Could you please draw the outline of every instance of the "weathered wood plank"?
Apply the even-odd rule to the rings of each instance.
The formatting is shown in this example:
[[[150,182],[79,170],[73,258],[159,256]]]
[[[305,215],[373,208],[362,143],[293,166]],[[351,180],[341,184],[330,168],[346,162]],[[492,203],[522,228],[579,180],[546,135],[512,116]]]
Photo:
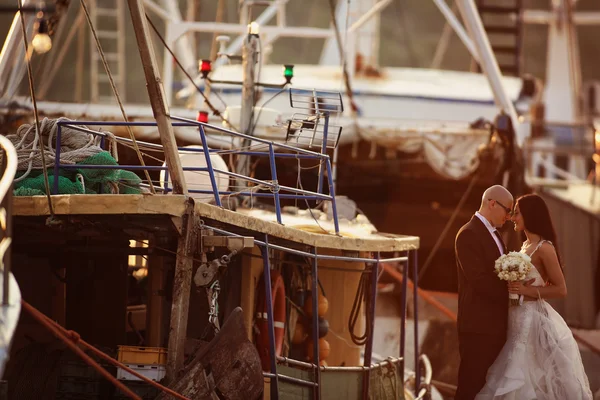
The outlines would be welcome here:
[[[274,236],[278,238],[321,248],[326,248],[347,250],[380,252],[402,251],[419,248],[420,239],[416,236],[374,234],[358,237],[347,237],[330,234],[322,234],[298,229],[218,207],[210,204],[197,202],[195,206],[196,215],[200,217]],[[179,195],[60,195],[52,197],[56,215],[109,215],[132,214],[148,215],[159,214],[180,217],[185,213],[185,196]],[[49,215],[46,196],[33,196],[31,197],[14,197],[14,216],[42,216]]]
[[[167,380],[171,380],[179,369],[183,366],[184,360],[184,348],[187,331],[193,263],[193,256],[196,245],[196,220],[194,210],[194,202],[190,197],[187,201],[187,208],[182,220],[182,232],[178,239],[177,252],[173,285],[173,296],[171,308],[170,329],[168,343],[167,372]]]

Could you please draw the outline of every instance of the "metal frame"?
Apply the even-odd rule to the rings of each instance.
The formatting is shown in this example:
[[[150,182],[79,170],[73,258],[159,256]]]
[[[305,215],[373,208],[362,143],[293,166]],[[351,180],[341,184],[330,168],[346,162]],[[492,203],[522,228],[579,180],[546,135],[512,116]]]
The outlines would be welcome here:
[[[202,143],[202,149],[177,148],[187,152],[203,152],[206,162],[206,167],[184,167],[183,171],[195,171],[208,172],[211,183],[212,190],[189,190],[190,193],[196,193],[213,194],[217,206],[222,206],[220,196],[237,193],[228,191],[219,191],[216,182],[215,173],[221,174],[266,186],[273,193],[251,193],[257,197],[273,197],[278,223],[282,223],[280,199],[284,198],[331,201],[333,213],[333,220],[336,234],[339,234],[339,224],[337,216],[337,209],[331,171],[331,161],[328,155],[298,148],[290,145],[278,143],[232,131],[216,126],[184,118],[172,116],[174,126],[198,127]],[[271,173],[272,182],[265,181],[234,173],[213,168],[209,153],[216,153],[220,150],[211,149],[207,147],[205,128],[213,129],[237,138],[251,140],[268,146],[268,152],[260,151],[230,151],[230,153],[241,155],[268,156]],[[330,195],[323,194],[320,190],[322,186],[320,183],[317,192],[279,185],[276,167],[276,157],[305,158],[318,160],[327,167]],[[60,146],[63,126],[86,133],[102,137],[102,146],[107,134],[86,128],[85,126],[157,126],[157,122],[106,122],[84,121],[62,121],[57,123],[57,130],[52,195],[58,194],[58,178],[60,169],[111,169],[136,170],[164,170],[168,172],[168,166],[112,165],[113,166],[101,165],[61,164],[60,159],[61,150]],[[168,174],[165,174],[165,185],[162,190],[167,193],[173,189],[168,186]],[[275,152],[276,147],[289,152]],[[121,141],[130,142],[127,139],[116,138]],[[154,147],[163,148],[159,144]]]
[[[208,172],[211,177],[212,190],[190,190],[190,192],[211,193],[215,196],[215,202],[220,205],[220,195],[227,194],[218,191],[214,178],[214,173],[222,173],[235,177],[240,177],[269,187],[274,193],[261,193],[267,197],[273,197],[276,208],[278,222],[281,222],[281,209],[279,205],[280,198],[304,198],[330,200],[332,204],[336,234],[339,233],[334,187],[332,180],[330,159],[328,155],[265,140],[204,123],[172,116],[174,126],[189,126],[198,128],[204,147],[195,151],[203,152],[208,167],[187,167],[183,170]],[[420,384],[418,327],[417,286],[417,249],[407,249],[402,256],[382,259],[379,253],[375,253],[374,258],[338,256],[319,254],[317,247],[311,246],[308,251],[300,250],[270,243],[268,234],[261,240],[254,239],[254,243],[260,247],[263,260],[269,340],[271,359],[271,371],[264,375],[273,378],[271,388],[273,398],[277,398],[279,380],[299,384],[308,384],[314,388],[315,398],[320,398],[320,384],[319,351],[318,340],[314,348],[314,363],[308,365],[316,371],[313,382],[307,382],[282,375],[277,372],[271,290],[269,250],[275,250],[302,256],[313,260],[311,267],[312,277],[313,314],[318,315],[318,294],[317,285],[319,260],[334,260],[350,262],[368,263],[371,276],[371,311],[375,311],[377,292],[377,279],[381,263],[402,263],[404,276],[401,306],[402,304],[400,357],[402,361],[402,374],[404,378],[405,366],[404,360],[408,270],[412,269],[415,281],[414,292],[415,300],[414,304],[415,326],[414,324],[416,379],[415,396],[419,390]],[[269,151],[238,151],[237,154],[268,156],[271,168],[273,183],[214,169],[210,161],[210,154],[219,151],[206,146],[205,128],[214,129],[234,137],[253,140],[268,146]],[[277,172],[274,164],[277,157],[286,157],[316,159],[324,162],[327,169],[330,195],[282,186],[277,183]],[[105,122],[83,121],[60,121],[57,128],[54,172],[53,193],[56,195],[60,168],[73,169],[73,168],[143,170],[168,170],[167,166],[113,165],[109,166],[95,165],[65,165],[60,162],[60,149],[62,127],[67,127],[86,133],[101,136],[103,146],[107,135],[101,132],[92,130],[84,126],[156,126],[156,122]],[[373,344],[373,333],[367,339],[362,370],[367,371],[363,386],[366,394],[369,390],[369,381],[368,377],[371,365]],[[240,235],[221,229],[204,226],[220,235],[240,237]],[[375,314],[371,312],[371,319],[365,322],[370,326],[370,332],[374,332]],[[313,337],[318,337],[318,322],[315,317],[312,326]],[[130,143],[131,139],[117,138],[117,140]],[[275,153],[275,147],[288,151]],[[145,144],[160,149],[161,145]],[[164,193],[169,191],[168,185],[164,185]],[[282,190],[290,191],[290,194],[281,194]],[[185,151],[194,151],[186,148],[179,148]]]
[[[269,254],[270,249],[281,251],[313,259],[311,266],[312,280],[312,294],[313,315],[318,315],[318,292],[317,288],[318,270],[318,260],[332,260],[373,264],[370,272],[372,277],[371,306],[373,311],[376,306],[378,272],[382,263],[403,263],[404,277],[401,304],[402,305],[400,354],[402,377],[405,373],[404,353],[405,349],[405,330],[407,303],[407,278],[408,270],[412,266],[414,277],[414,314],[415,318],[414,333],[415,372],[416,376],[414,394],[419,396],[422,389],[420,370],[420,362],[423,358],[419,354],[418,325],[417,323],[418,311],[417,280],[417,249],[406,250],[404,256],[381,259],[378,252],[374,258],[335,256],[318,253],[318,247],[309,246],[310,252],[269,243],[269,236],[264,234],[264,240],[255,239],[254,244],[260,247],[263,260],[267,315],[269,334],[269,348],[271,360],[271,372],[265,372],[264,376],[271,378],[271,399],[277,399],[279,380],[300,385],[313,387],[315,400],[320,398],[320,374],[322,370],[336,368],[319,366],[319,342],[315,340],[314,353],[314,363],[308,363],[286,358],[285,362],[315,371],[314,381],[310,382],[277,373],[275,346],[273,307],[271,295],[270,265]],[[368,393],[370,380],[368,379],[372,366],[371,362],[374,334],[367,338],[364,357],[363,367],[348,367],[348,371],[354,368],[367,372],[363,385],[364,393]],[[220,235],[242,237],[241,235],[217,228],[204,225],[205,229],[211,230]],[[318,337],[318,320],[313,317],[312,326],[313,337]],[[371,320],[366,322],[374,333],[374,311]],[[428,371],[429,381],[423,382],[426,386],[431,380],[430,365]]]

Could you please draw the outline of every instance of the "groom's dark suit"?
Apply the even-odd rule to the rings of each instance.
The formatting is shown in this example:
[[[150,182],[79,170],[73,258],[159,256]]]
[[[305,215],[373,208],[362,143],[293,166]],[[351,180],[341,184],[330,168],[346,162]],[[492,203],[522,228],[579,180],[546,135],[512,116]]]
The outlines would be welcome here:
[[[458,274],[458,321],[459,351],[461,360],[458,377],[458,389],[454,400],[472,400],[485,383],[486,373],[500,352],[506,340],[508,312],[508,294],[506,282],[500,280],[494,272],[494,261],[501,255],[494,239],[482,221],[475,214],[469,222],[460,229],[456,237],[455,246]],[[506,247],[502,242],[505,254]]]

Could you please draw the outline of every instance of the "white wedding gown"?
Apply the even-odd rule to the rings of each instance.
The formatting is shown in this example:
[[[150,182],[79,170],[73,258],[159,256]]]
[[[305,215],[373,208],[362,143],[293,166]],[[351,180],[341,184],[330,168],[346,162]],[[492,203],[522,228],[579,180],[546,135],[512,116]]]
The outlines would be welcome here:
[[[541,299],[536,301],[524,301],[522,305],[509,307],[509,319],[507,341],[494,363],[488,370],[485,386],[474,400],[502,399],[507,400],[592,400],[592,395],[587,377],[584,370],[578,346],[569,328],[561,316],[545,301]],[[532,286],[544,286],[544,282],[538,270],[533,268],[528,274],[527,280],[536,278]],[[541,242],[532,254],[540,247]]]

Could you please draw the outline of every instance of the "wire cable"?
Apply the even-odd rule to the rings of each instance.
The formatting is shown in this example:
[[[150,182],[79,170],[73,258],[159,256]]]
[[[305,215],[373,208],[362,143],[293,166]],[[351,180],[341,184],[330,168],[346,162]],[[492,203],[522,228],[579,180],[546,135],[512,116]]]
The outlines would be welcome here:
[[[37,107],[37,102],[35,94],[35,90],[31,65],[31,55],[28,43],[27,34],[25,25],[24,14],[22,11],[22,0],[17,0],[19,9],[24,44],[27,63],[27,67],[29,86],[34,112],[36,134],[41,142],[42,142],[40,146],[42,166],[44,179],[44,184],[51,218],[54,218],[54,211],[50,192],[50,188],[47,167],[46,163],[43,139],[40,135],[40,126],[39,115]]]
[[[223,116],[219,110],[214,107],[202,90],[195,82],[191,76],[183,66],[172,50],[168,45],[156,27],[147,14],[146,13],[146,18],[155,33],[165,48],[170,54],[180,69],[186,76],[194,86],[204,99],[207,105],[213,114],[218,117],[224,122],[229,125],[232,130],[237,131],[234,127],[235,126]]]

